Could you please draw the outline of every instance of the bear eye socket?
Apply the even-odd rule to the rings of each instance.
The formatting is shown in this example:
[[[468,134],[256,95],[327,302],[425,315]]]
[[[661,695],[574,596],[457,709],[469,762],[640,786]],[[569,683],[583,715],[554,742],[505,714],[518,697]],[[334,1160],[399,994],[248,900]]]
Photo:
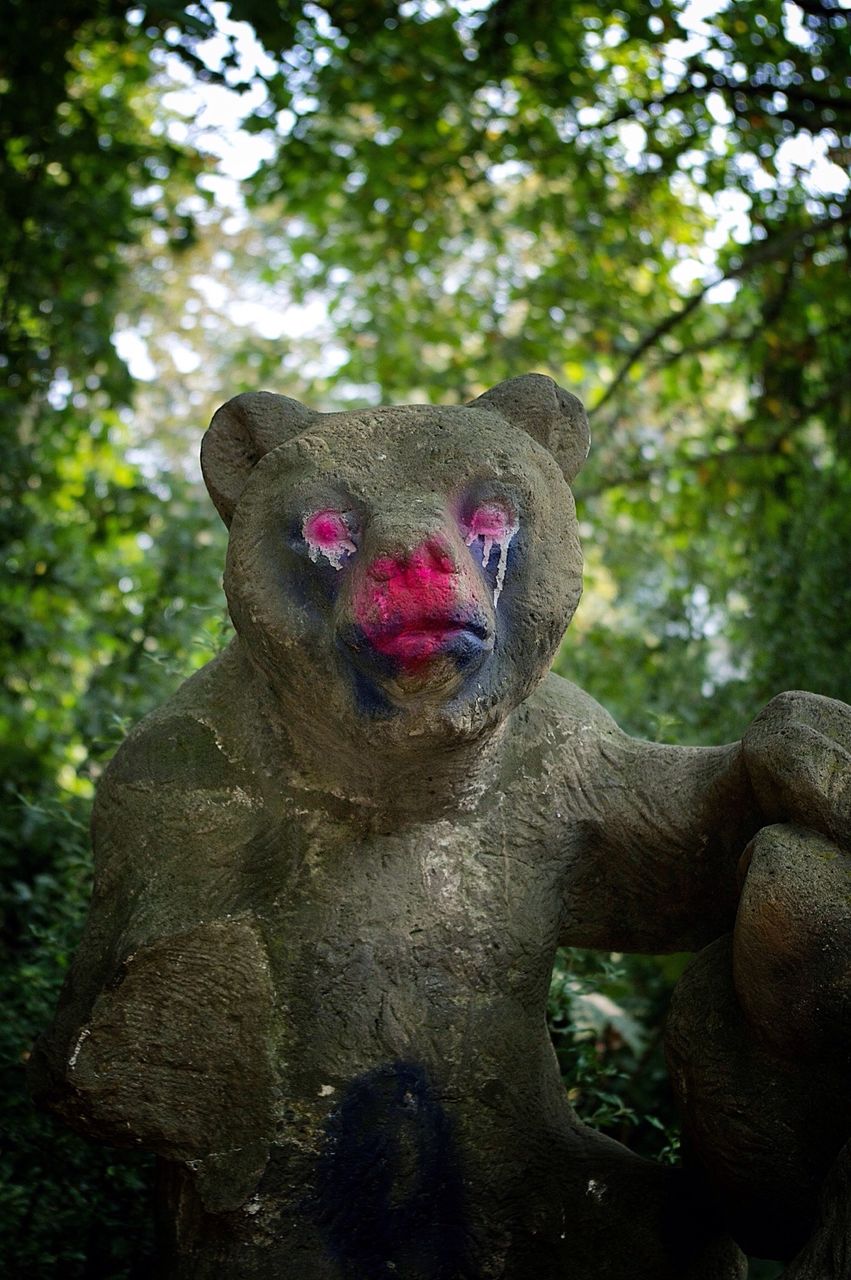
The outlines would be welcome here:
[[[516,531],[516,520],[503,504],[493,501],[478,504],[463,522],[465,533],[465,543],[470,546],[477,538],[489,539],[493,542],[503,541],[507,533]]]
[[[461,527],[466,545],[471,548],[475,545],[481,548],[481,564],[484,569],[489,570],[492,552],[496,549],[497,553],[495,576],[494,605],[498,603],[505,579],[509,545],[519,528],[519,521],[516,514],[508,504],[494,499],[478,502],[461,520]]]
[[[307,515],[303,520],[302,531],[310,559],[317,564],[323,556],[337,571],[342,569],[347,556],[356,553],[357,547],[354,537],[356,529],[356,521],[353,513],[332,509],[321,509]]]
[[[497,605],[505,582],[505,573],[508,567],[508,545],[520,527],[520,521],[510,505],[497,498],[491,498],[475,504],[461,519],[461,530],[468,548],[481,549],[481,567],[494,574],[494,609]],[[494,569],[489,558],[495,549],[497,556]]]
[[[506,547],[518,529],[518,522],[514,512],[510,510],[506,504],[496,500],[489,500],[477,504],[461,521],[462,529],[466,545],[472,547],[475,542],[481,540],[483,555],[483,563],[486,567],[493,547]]]

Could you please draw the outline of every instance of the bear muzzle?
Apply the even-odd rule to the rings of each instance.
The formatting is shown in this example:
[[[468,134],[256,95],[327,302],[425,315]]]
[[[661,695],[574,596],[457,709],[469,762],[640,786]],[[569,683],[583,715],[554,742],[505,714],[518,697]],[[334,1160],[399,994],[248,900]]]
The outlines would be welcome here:
[[[442,689],[458,682],[479,667],[494,647],[494,617],[478,575],[444,538],[430,537],[408,550],[374,556],[354,582],[349,612],[337,633],[355,664],[378,682],[396,684],[401,692],[409,688],[419,690],[430,684]]]

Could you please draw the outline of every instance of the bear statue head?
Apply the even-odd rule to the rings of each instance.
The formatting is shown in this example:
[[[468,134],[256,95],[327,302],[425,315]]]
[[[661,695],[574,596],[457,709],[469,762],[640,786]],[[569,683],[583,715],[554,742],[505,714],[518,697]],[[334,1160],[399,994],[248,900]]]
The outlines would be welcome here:
[[[231,532],[224,584],[234,625],[255,666],[263,671],[293,729],[318,717],[339,740],[367,742],[374,746],[475,739],[499,724],[542,678],[579,600],[582,564],[570,483],[588,453],[588,426],[582,404],[547,377],[532,374],[506,381],[464,407],[416,405],[319,414],[286,397],[261,392],[240,395],[219,409],[202,443],[202,468],[211,497]]]

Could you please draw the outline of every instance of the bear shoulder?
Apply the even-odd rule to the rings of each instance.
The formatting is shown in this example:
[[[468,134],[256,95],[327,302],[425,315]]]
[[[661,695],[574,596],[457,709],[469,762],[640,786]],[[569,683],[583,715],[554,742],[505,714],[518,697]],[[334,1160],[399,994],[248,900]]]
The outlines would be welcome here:
[[[511,715],[506,742],[507,751],[504,763],[504,785],[524,798],[538,815],[536,821],[552,826],[554,835],[560,834],[562,815],[599,820],[609,801],[613,771],[628,739],[611,716],[595,699],[573,683],[551,672]]]
[[[551,671],[513,714],[513,720],[522,722],[521,736],[529,745],[547,743],[557,751],[571,744],[576,749],[581,742],[586,750],[601,750],[626,737],[613,718],[592,696],[570,681]]]
[[[105,873],[110,863],[191,859],[192,850],[205,850],[209,858],[244,845],[259,828],[264,806],[262,773],[258,766],[260,730],[240,700],[233,697],[234,679],[239,677],[240,657],[230,648],[186,681],[165,704],[145,717],[130,733],[106,769],[98,787],[92,820],[97,874]]]
[[[551,670],[530,697],[529,702],[538,705],[545,714],[564,731],[573,732],[578,728],[586,726],[606,735],[621,735],[622,731],[608,711],[587,692],[566,678]]]

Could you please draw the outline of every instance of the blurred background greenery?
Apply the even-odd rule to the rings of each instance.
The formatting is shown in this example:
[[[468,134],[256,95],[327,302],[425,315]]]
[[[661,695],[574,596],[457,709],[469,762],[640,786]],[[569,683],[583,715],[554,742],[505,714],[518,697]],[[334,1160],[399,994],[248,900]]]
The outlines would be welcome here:
[[[461,401],[518,372],[544,371],[587,399],[595,448],[576,488],[588,564],[586,596],[557,661],[559,670],[592,691],[632,732],[659,740],[709,743],[736,737],[760,705],[781,688],[803,687],[851,701],[851,293],[850,289],[851,23],[848,0],[622,0],[614,6],[553,0],[236,0],[224,3],[4,0],[0,65],[0,267],[2,675],[2,952],[0,1249],[8,1276],[150,1276],[150,1163],[143,1157],[91,1147],[31,1111],[22,1078],[33,1036],[46,1023],[81,927],[89,883],[86,818],[95,780],[128,727],[228,638],[219,580],[224,538],[198,480],[197,439],[217,404],[243,389],[276,389],[324,408],[396,400]],[[675,1160],[678,1141],[657,1044],[666,999],[685,959],[566,954],[554,972],[551,1028],[568,1087],[582,1115],[644,1153]],[[778,1268],[754,1263],[751,1275],[767,1280]]]

